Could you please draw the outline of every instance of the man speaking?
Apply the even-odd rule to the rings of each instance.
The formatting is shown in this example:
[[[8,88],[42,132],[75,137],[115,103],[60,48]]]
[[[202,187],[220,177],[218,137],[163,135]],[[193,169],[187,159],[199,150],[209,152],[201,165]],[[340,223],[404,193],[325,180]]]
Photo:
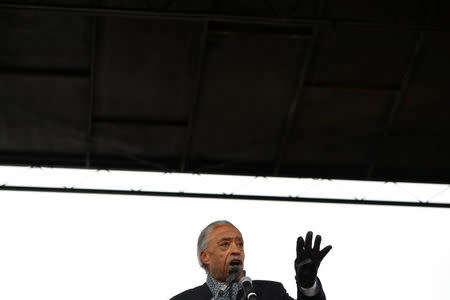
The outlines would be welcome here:
[[[277,282],[257,280],[253,281],[245,275],[244,266],[245,255],[243,238],[241,233],[234,225],[227,221],[217,221],[208,225],[199,235],[197,247],[197,254],[200,265],[207,273],[206,283],[198,287],[182,292],[170,300],[239,300],[243,299],[250,300],[294,300],[287,293],[282,284]],[[313,233],[308,231],[305,239],[299,237],[297,241],[297,257],[294,264],[296,274],[295,278],[297,283],[297,300],[325,300],[325,295],[317,275],[320,263],[332,247],[328,246],[320,250],[321,236],[317,235],[312,245]]]

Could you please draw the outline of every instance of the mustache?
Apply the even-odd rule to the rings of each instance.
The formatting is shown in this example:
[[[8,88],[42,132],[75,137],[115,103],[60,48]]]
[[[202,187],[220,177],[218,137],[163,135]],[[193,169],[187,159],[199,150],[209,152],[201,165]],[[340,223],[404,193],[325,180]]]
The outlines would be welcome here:
[[[239,256],[232,256],[234,257],[229,257],[226,262],[227,265],[229,265],[233,262],[237,262],[238,261],[241,266],[243,263],[243,257]]]

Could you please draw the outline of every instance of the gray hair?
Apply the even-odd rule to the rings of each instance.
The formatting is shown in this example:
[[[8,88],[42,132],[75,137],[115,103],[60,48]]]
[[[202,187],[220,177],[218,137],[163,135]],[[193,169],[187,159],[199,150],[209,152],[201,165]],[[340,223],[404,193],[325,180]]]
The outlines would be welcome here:
[[[215,226],[227,224],[232,226],[235,227],[231,222],[224,220],[219,220],[211,223],[204,228],[201,232],[198,238],[197,249],[197,256],[200,266],[207,272],[209,272],[208,267],[208,265],[204,264],[200,257],[200,253],[205,250],[209,241],[209,235],[212,230]]]

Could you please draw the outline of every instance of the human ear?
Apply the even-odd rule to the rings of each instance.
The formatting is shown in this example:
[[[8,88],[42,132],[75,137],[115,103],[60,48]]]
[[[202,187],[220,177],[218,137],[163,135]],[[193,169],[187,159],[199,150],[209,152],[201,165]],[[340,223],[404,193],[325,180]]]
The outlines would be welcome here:
[[[200,254],[200,258],[203,263],[208,265],[210,260],[208,254],[204,251],[203,250]]]

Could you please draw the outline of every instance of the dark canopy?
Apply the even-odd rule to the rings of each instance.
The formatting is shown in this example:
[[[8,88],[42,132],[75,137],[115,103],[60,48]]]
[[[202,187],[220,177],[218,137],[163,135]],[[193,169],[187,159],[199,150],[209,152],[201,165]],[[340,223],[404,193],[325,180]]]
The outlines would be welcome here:
[[[234,174],[450,183],[450,6],[448,1],[366,1],[274,0],[240,1],[115,0],[101,1],[75,0],[13,1],[0,3],[0,100],[0,165],[31,165]]]

